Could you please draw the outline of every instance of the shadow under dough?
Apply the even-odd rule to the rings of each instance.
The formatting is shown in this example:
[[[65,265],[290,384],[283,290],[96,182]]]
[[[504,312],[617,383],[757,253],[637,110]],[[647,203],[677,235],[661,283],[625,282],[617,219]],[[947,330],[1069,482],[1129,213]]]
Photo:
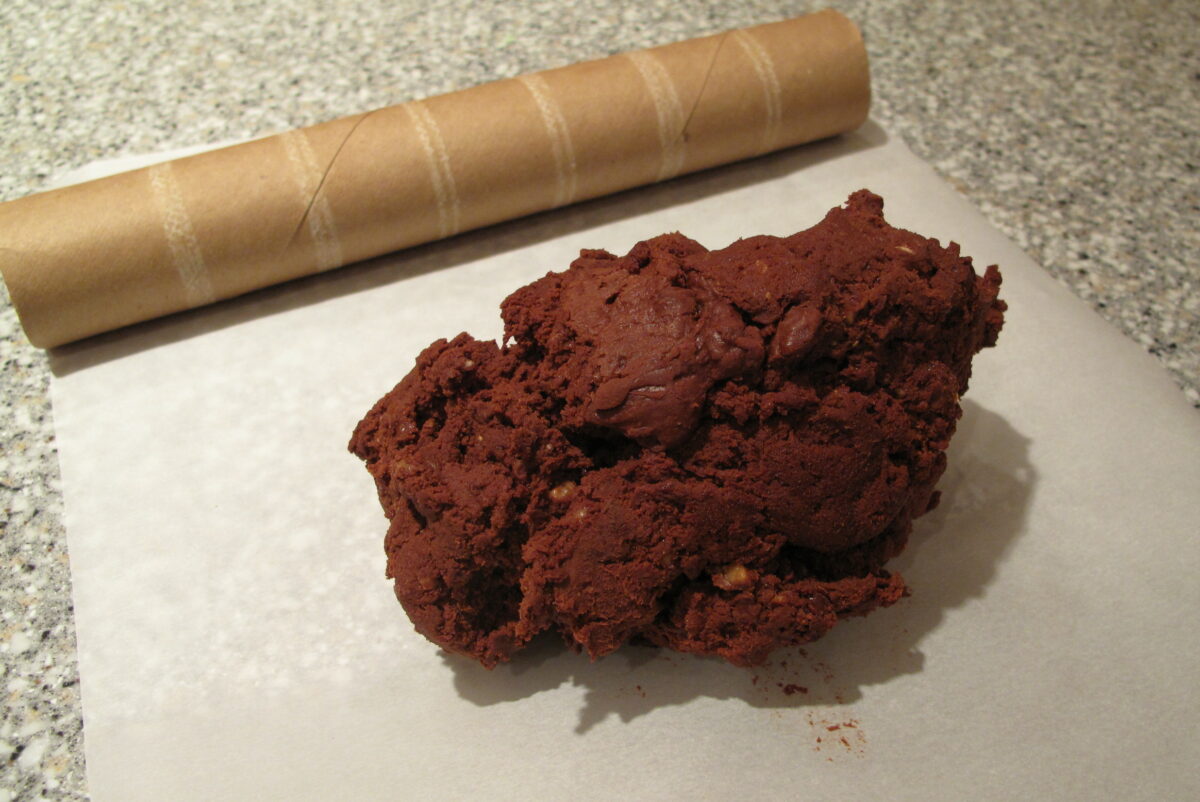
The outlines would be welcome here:
[[[871,121],[851,133],[697,173],[501,223],[320,274],[303,277],[210,305],[119,329],[51,350],[50,368],[58,376],[157,347],[334,298],[362,292],[435,271],[448,269],[565,235],[585,232],[592,228],[801,171],[811,165],[884,145],[889,140],[885,131]],[[606,243],[580,240],[579,247],[598,248]],[[566,264],[546,265],[546,270],[566,270]],[[647,238],[663,232],[648,229]],[[704,243],[711,247],[723,247],[726,243]]]
[[[939,485],[943,497],[938,508],[917,521],[907,549],[889,567],[905,575],[913,594],[890,608],[875,611],[865,618],[844,621],[824,638],[805,647],[778,651],[766,665],[753,669],[738,668],[718,659],[699,658],[648,647],[629,646],[596,662],[566,650],[557,636],[542,636],[510,663],[489,672],[466,658],[443,653],[459,696],[481,707],[518,700],[568,684],[586,689],[576,731],[582,734],[614,715],[625,723],[660,708],[685,704],[697,698],[738,699],[751,706],[775,708],[842,705],[861,699],[862,689],[921,671],[925,661],[918,644],[941,624],[947,611],[983,595],[1007,549],[1022,532],[1037,476],[1028,458],[1029,440],[998,415],[969,400],[948,453],[949,466]]]

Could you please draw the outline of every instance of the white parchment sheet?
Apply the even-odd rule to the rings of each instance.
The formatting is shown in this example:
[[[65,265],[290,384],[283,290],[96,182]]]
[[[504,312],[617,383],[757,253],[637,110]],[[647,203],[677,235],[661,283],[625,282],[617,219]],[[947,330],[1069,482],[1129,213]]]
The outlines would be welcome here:
[[[95,800],[286,799],[995,799],[1200,798],[1200,418],[1151,358],[1102,321],[991,227],[897,140],[870,124],[852,136],[497,227],[64,348],[54,355],[53,393],[72,564],[90,790]],[[384,577],[384,522],[369,475],[345,447],[356,420],[409,370],[418,351],[439,336],[500,334],[498,304],[507,293],[593,247],[622,253],[639,239],[677,229],[714,248],[757,233],[787,234],[811,225],[860,186],[883,194],[891,223],[961,244],[979,267],[998,262],[1010,311],[998,348],[979,355],[937,511],[919,521],[910,548],[896,562],[914,595],[756,670],[632,647],[594,664],[550,642],[494,672],[441,652],[413,632]]]

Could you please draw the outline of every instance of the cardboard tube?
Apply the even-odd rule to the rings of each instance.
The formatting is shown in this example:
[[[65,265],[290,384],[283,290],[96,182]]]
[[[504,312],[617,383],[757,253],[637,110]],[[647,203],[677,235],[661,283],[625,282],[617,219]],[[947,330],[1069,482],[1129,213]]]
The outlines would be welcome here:
[[[537,73],[379,110],[0,204],[0,267],[27,335],[34,345],[45,348],[482,226],[853,130],[866,119],[869,103],[868,61],[858,29],[840,13],[826,12]]]

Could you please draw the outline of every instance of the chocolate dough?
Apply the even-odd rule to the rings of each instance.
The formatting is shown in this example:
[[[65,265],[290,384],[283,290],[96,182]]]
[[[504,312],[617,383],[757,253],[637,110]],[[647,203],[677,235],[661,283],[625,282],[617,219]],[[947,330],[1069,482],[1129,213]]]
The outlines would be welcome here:
[[[570,267],[519,289],[502,303],[505,343],[480,342],[466,334],[428,346],[410,374],[372,408],[355,431],[349,448],[367,464],[390,524],[385,541],[388,577],[418,631],[447,650],[472,657],[489,667],[508,659],[542,631],[553,632],[597,658],[631,641],[724,658],[741,666],[761,663],[773,649],[818,639],[840,619],[894,603],[907,592],[902,579],[882,566],[905,546],[914,518],[933,508],[974,353],[995,343],[1006,305],[996,298],[1001,278],[993,265],[980,278],[955,243],[947,246],[886,224],[880,198],[863,189],[814,227],[786,238],[755,236],[713,252],[677,233],[639,243],[624,257],[587,249]]]

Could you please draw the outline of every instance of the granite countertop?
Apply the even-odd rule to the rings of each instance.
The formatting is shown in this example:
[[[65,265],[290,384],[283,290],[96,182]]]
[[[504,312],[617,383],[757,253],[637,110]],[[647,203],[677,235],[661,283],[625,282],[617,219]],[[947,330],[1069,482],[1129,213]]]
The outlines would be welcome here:
[[[863,27],[872,63],[875,119],[903,139],[1036,261],[1162,362],[1192,405],[1200,406],[1200,137],[1200,50],[1194,46],[1200,10],[1191,0],[1048,4],[1035,0],[1008,3],[859,0],[833,3]],[[0,9],[0,109],[0,201],[41,190],[53,176],[97,159],[258,136],[493,79],[800,14],[827,4],[762,0],[606,2],[577,7],[541,0],[517,4],[492,0],[372,3],[324,2],[205,4],[13,0]],[[3,361],[0,449],[0,675],[6,699],[0,729],[0,799],[78,799],[86,796],[70,580],[46,355],[26,342],[5,291],[0,291],[0,351]]]

